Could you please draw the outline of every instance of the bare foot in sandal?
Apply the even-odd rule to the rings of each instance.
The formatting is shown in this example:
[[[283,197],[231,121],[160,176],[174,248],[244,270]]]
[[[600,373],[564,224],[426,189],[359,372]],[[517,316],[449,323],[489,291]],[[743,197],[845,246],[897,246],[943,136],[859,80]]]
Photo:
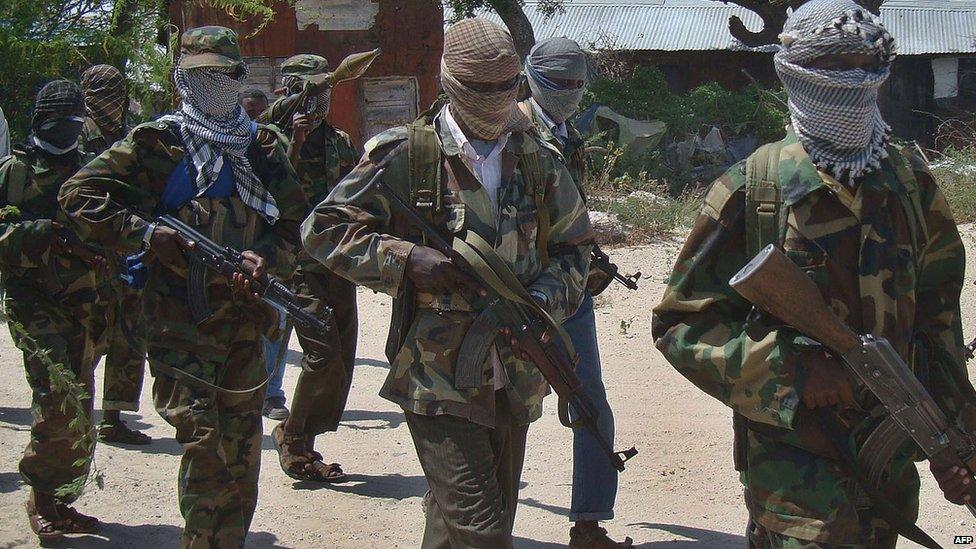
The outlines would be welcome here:
[[[26,504],[30,527],[39,540],[42,546],[62,539],[65,533],[63,522],[57,511],[53,497],[43,494],[39,494],[32,491],[31,495]]]
[[[286,433],[282,423],[275,427],[272,433],[272,437],[279,454],[279,463],[284,473],[292,479],[324,483],[340,483],[346,481],[348,477],[337,463],[325,464],[320,453],[308,450],[308,440],[304,434],[298,434]]]
[[[61,520],[61,526],[64,532],[68,534],[93,534],[99,532],[101,528],[101,523],[97,518],[83,514],[75,509],[59,502],[56,507]]]

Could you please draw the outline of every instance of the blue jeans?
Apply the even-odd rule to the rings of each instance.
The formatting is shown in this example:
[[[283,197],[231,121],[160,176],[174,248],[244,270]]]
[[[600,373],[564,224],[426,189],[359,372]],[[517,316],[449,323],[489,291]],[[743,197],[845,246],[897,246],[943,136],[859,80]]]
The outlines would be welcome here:
[[[284,401],[286,398],[282,386],[285,367],[285,360],[287,353],[287,345],[292,332],[290,323],[282,332],[282,336],[276,341],[270,341],[262,336],[263,349],[267,373],[270,378],[267,386],[266,399],[280,398]],[[281,345],[285,346],[284,352],[281,352]],[[280,365],[277,361],[280,352]]]
[[[612,519],[618,484],[618,471],[610,464],[594,436],[584,429],[575,429],[573,444],[573,474],[571,507],[569,517],[571,521],[598,521]],[[592,401],[597,415],[598,428],[613,447],[614,423],[613,414],[608,402],[602,376],[592,296],[587,291],[582,303],[576,313],[562,324],[570,337],[579,357],[576,373],[581,382],[583,390]],[[570,408],[571,419],[574,414]]]

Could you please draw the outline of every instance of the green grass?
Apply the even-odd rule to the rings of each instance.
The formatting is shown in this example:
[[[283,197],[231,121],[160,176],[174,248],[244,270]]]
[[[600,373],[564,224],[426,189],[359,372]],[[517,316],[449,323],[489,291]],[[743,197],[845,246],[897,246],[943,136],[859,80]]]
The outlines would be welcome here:
[[[936,163],[932,171],[948,201],[957,222],[962,223],[976,222],[976,146],[962,149],[945,149],[942,161]]]

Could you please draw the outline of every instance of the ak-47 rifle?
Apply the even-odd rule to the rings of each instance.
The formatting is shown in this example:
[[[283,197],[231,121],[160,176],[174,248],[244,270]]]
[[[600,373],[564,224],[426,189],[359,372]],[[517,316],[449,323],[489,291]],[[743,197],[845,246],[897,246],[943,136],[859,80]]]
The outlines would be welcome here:
[[[508,296],[503,295],[497,287],[502,278],[481,255],[466,257],[461,249],[474,250],[478,247],[456,238],[453,245],[413,207],[382,180],[385,164],[399,152],[401,146],[392,151],[379,163],[380,167],[364,189],[349,199],[350,203],[366,193],[375,192],[389,200],[391,207],[406,218],[412,226],[423,234],[426,245],[443,253],[459,268],[475,279],[488,293],[486,310],[492,310],[502,328],[508,328],[522,350],[539,370],[559,397],[559,417],[564,426],[572,428],[585,428],[592,434],[616,470],[623,471],[627,461],[637,454],[635,447],[619,452],[615,451],[597,427],[597,414],[595,406],[582,389],[571,358],[572,346],[558,335],[558,324],[554,327],[544,318],[548,315],[535,309],[535,305],[531,298],[511,299],[518,294],[518,288],[509,288]],[[577,417],[577,421],[569,421],[569,407]],[[480,269],[473,266],[471,261],[479,261]],[[469,234],[469,239],[477,236]]]
[[[860,336],[850,329],[825,303],[817,287],[799,267],[774,246],[769,245],[730,280],[730,286],[760,309],[822,344],[843,362],[857,379],[876,396],[888,413],[887,417],[869,437],[853,463],[847,465],[864,472],[863,487],[866,491],[877,485],[883,476],[885,466],[894,454],[909,440],[913,440],[930,461],[943,467],[952,466],[966,467],[971,472],[976,470],[976,444],[971,433],[964,432],[953,424],[887,340],[870,335]],[[970,511],[976,516],[976,505],[966,504]]]
[[[162,215],[152,219],[157,225],[167,227],[175,231],[185,240],[194,244],[186,253],[189,260],[189,271],[187,277],[188,304],[193,321],[200,324],[212,316],[207,297],[206,270],[211,269],[225,275],[229,280],[235,272],[250,278],[256,293],[260,295],[262,300],[287,313],[296,324],[313,329],[316,333],[332,338],[338,343],[338,336],[331,309],[326,309],[322,319],[304,310],[297,297],[283,282],[267,274],[260,279],[253,279],[247,270],[243,269],[243,260],[241,252],[230,247],[217,244],[192,227],[171,215]]]
[[[631,275],[622,275],[617,265],[611,262],[609,256],[594,244],[592,249],[591,264],[595,266],[600,270],[608,275],[607,280],[598,288],[594,291],[594,295],[603,291],[614,280],[631,290],[637,290],[639,281],[642,275],[640,271]]]

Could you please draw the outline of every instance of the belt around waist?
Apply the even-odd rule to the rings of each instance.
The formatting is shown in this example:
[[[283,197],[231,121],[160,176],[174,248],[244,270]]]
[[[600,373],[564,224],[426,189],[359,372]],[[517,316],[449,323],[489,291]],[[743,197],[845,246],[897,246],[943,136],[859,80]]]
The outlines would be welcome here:
[[[418,308],[432,309],[436,310],[447,311],[474,312],[474,308],[459,294],[433,294],[425,292],[417,292],[416,303]]]

